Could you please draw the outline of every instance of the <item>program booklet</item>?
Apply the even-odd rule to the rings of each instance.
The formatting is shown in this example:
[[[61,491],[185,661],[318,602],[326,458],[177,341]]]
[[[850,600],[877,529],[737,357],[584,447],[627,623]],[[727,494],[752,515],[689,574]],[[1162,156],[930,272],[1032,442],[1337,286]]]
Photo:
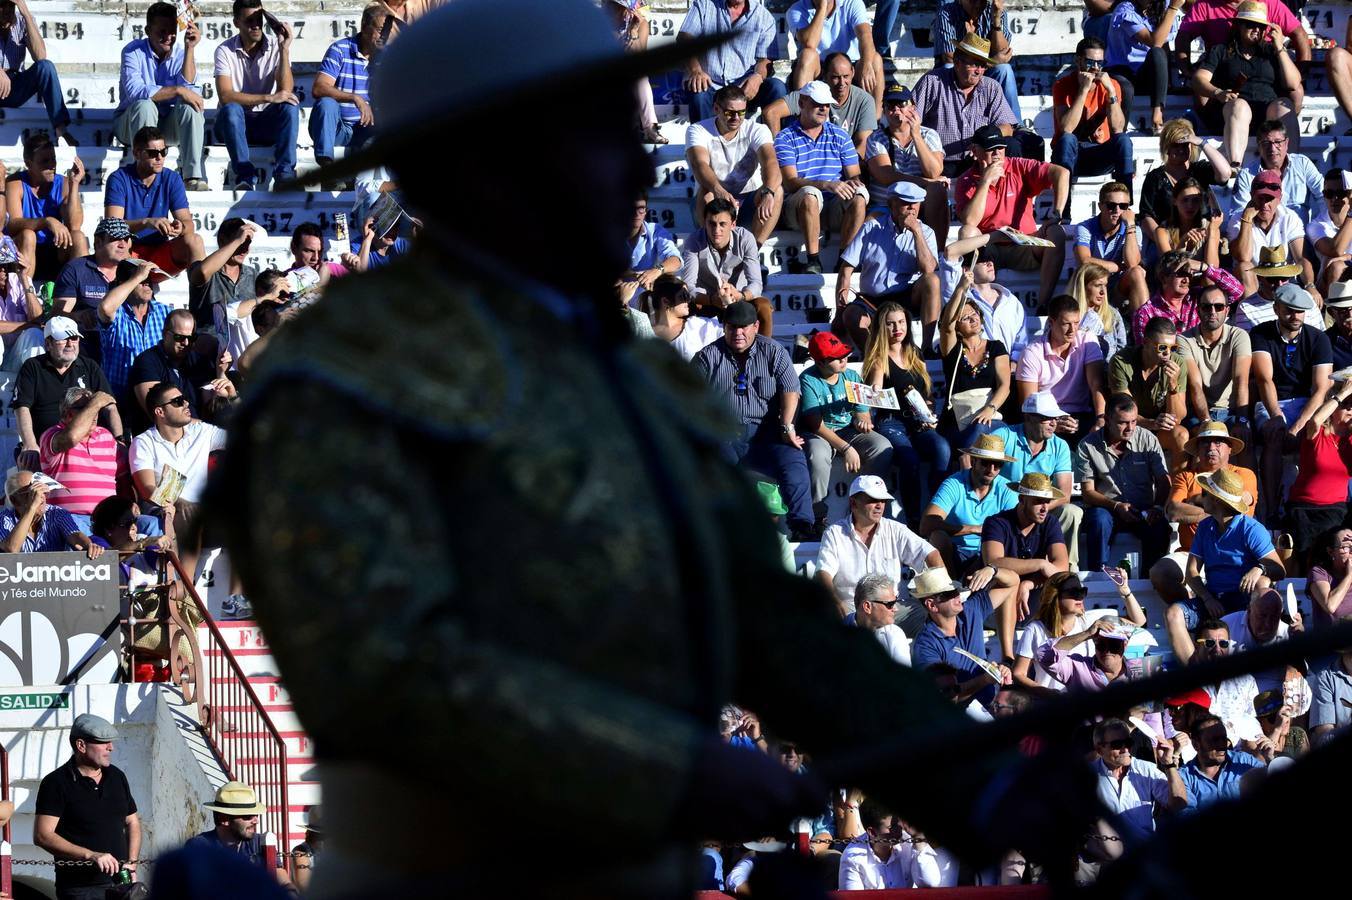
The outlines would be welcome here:
[[[162,467],[157,486],[150,498],[151,502],[161,506],[173,504],[179,499],[185,485],[185,476],[167,464]]]
[[[874,388],[870,385],[853,381],[845,381],[845,393],[848,401],[855,404],[878,408],[898,410],[901,408],[896,392],[894,388],[878,389]]]
[[[1009,226],[998,229],[996,233],[1003,234],[1011,242],[1017,245],[1033,247],[1055,247],[1054,242],[1037,236],[1024,234]]]

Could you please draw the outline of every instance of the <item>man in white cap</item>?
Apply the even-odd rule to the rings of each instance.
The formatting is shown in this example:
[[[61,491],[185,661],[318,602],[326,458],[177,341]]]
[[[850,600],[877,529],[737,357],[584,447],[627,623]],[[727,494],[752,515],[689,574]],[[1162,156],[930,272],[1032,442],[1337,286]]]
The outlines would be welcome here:
[[[835,104],[830,111],[830,120],[850,134],[861,160],[865,154],[865,143],[878,120],[877,100],[866,91],[851,83],[856,69],[846,54],[836,52],[826,58],[821,79],[830,88]],[[762,119],[773,134],[777,135],[787,119],[798,115],[801,90],[794,90],[764,109]]]
[[[775,137],[775,149],[782,175],[785,197],[784,216],[803,231],[807,256],[804,273],[821,274],[820,239],[823,224],[839,228],[841,247],[848,246],[863,223],[869,195],[861,180],[861,161],[850,136],[839,126],[830,121],[830,110],[836,103],[828,85],[815,80],[802,89],[799,99],[799,114]]]
[[[1009,481],[1002,474],[1003,467],[1014,460],[1004,452],[1003,443],[992,434],[978,436],[973,446],[963,449],[972,466],[959,471],[945,480],[934,493],[921,521],[919,533],[938,549],[950,569],[964,574],[981,563],[980,537],[984,521],[991,516],[1014,507],[1018,498],[1009,488]]]
[[[1330,340],[1333,360],[1333,371],[1340,371],[1352,365],[1352,282],[1338,281],[1329,286],[1324,305],[1333,324],[1326,332]]]
[[[269,866],[264,847],[263,833],[258,830],[260,816],[267,813],[268,807],[259,801],[253,788],[239,781],[229,781],[218,788],[212,802],[203,804],[203,808],[212,814],[213,827],[189,840],[187,847],[213,847],[238,855],[251,865],[270,870],[279,884],[289,887],[292,883],[282,855],[278,854],[274,864]]]
[[[894,585],[901,584],[906,568],[914,572],[942,565],[942,557],[932,545],[912,532],[904,523],[886,516],[889,504],[895,500],[882,478],[875,475],[861,475],[854,479],[849,488],[849,515],[831,524],[825,529],[819,545],[815,578],[833,594],[842,618],[855,610],[854,596],[856,585],[865,575],[879,573],[889,575]],[[902,603],[896,621],[909,636],[913,636],[925,622],[924,609],[913,602],[907,601]]]
[[[33,842],[61,862],[72,861],[85,864],[55,866],[57,900],[102,900],[116,873],[124,867],[135,875],[141,842],[141,824],[125,773],[110,761],[118,734],[111,722],[87,712],[74,718],[69,738],[73,753],[67,762],[41,779],[34,809]]]
[[[21,464],[31,469],[38,467],[38,441],[42,434],[61,420],[60,405],[70,388],[87,388],[95,392],[112,393],[112,388],[98,363],[80,352],[81,338],[77,322],[65,316],[52,316],[43,327],[45,353],[25,360],[17,375],[12,403],[22,450],[31,456],[21,458]],[[101,421],[119,443],[127,443],[117,405],[104,407]]]
[[[937,271],[937,246],[934,231],[919,218],[920,208],[926,197],[926,189],[915,182],[900,181],[885,189],[888,205],[888,214],[867,221],[841,253],[836,292],[836,308],[843,309],[849,305],[854,272],[859,271],[859,293],[875,310],[882,302],[900,302],[909,312],[922,320],[924,332],[922,347],[931,347],[940,307]],[[860,335],[867,335],[869,319],[843,322],[860,354],[864,348]]]
[[[1030,614],[1030,594],[1054,574],[1070,570],[1065,537],[1055,517],[1050,515],[1050,504],[1056,500],[1064,500],[1065,496],[1045,474],[1026,471],[1020,481],[1010,485],[1019,498],[1017,506],[985,519],[981,534],[982,558],[985,563],[1013,572],[1019,576],[1018,612],[1020,619]]]
[[[1079,557],[1078,534],[1083,510],[1069,501],[1073,488],[1073,465],[1069,445],[1057,432],[1058,421],[1074,419],[1059,407],[1054,396],[1048,391],[1038,391],[1029,395],[1021,405],[1023,420],[1022,424],[1000,426],[992,432],[1003,444],[1005,454],[1013,460],[1000,473],[1011,482],[1019,482],[1029,471],[1047,475],[1061,497],[1050,500],[1049,507],[1066,539],[1069,564],[1076,567]]]

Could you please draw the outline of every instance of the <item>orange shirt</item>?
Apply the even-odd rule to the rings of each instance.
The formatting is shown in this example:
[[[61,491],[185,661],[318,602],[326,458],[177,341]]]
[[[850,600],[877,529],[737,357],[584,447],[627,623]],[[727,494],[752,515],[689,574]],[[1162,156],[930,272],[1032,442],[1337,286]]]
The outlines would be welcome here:
[[[1185,502],[1201,493],[1202,489],[1197,480],[1197,473],[1188,468],[1172,475],[1170,500],[1174,502]],[[1255,473],[1246,468],[1232,465],[1228,466],[1240,477],[1244,487],[1252,499],[1246,513],[1251,516],[1255,515],[1258,491]],[[1190,548],[1196,532],[1198,523],[1186,524],[1180,522],[1178,531],[1181,548],[1186,551]]]
[[[1079,139],[1101,144],[1107,142],[1112,136],[1107,114],[1092,134],[1085,134],[1083,123],[1094,116],[1102,109],[1108,105],[1108,92],[1106,87],[1096,82],[1090,89],[1085,100],[1081,126],[1074,131]],[[1053,97],[1054,107],[1067,106],[1072,105],[1079,89],[1077,72],[1073,72],[1057,80],[1053,87]],[[1117,79],[1113,79],[1119,101],[1122,95],[1120,84]]]

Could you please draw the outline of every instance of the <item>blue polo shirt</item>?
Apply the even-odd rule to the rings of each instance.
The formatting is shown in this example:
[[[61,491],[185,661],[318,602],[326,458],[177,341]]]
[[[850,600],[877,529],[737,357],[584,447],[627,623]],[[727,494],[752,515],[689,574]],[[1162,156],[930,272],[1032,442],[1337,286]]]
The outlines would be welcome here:
[[[1205,581],[1208,588],[1217,595],[1238,589],[1243,573],[1257,564],[1259,560],[1275,549],[1269,531],[1255,519],[1238,513],[1230,522],[1224,533],[1220,533],[1217,521],[1209,515],[1200,523],[1190,549],[1190,554],[1199,558],[1205,567]]]
[[[57,279],[54,294],[55,299],[75,297],[75,309],[82,307],[97,307],[112,285],[99,270],[93,254],[72,260],[62,267]]]
[[[339,91],[355,94],[369,103],[368,80],[368,59],[360,54],[357,39],[353,37],[345,37],[334,42],[329,46],[321,62],[319,72],[328,75],[334,80],[335,88]],[[360,113],[355,104],[340,101],[341,119],[347,123],[357,123],[360,119]]]
[[[993,434],[1003,442],[1006,455],[1014,458],[1015,462],[1006,463],[1001,476],[1012,482],[1020,481],[1027,472],[1042,473],[1055,480],[1055,476],[1061,473],[1073,473],[1070,449],[1066,441],[1057,435],[1053,435],[1046,440],[1040,453],[1033,455],[1023,425],[1006,425],[994,430]]]
[[[991,488],[984,498],[978,498],[973,491],[971,484],[971,470],[964,470],[947,478],[933,495],[931,503],[943,513],[945,522],[958,525],[979,525],[992,516],[1017,506],[1017,496],[1009,487],[1010,482],[1002,475],[997,475]],[[980,551],[980,534],[966,534],[952,539],[963,558],[969,558]]]
[[[960,648],[980,658],[985,658],[984,623],[994,610],[988,590],[971,593],[964,603],[963,611],[958,615],[956,633],[952,636],[945,635],[933,621],[927,621],[914,640],[911,651],[913,669],[921,670],[934,663],[947,663],[968,678],[983,674],[976,663],[956,652]]]
[[[1076,246],[1088,248],[1091,257],[1114,262],[1122,262],[1126,240],[1126,221],[1119,221],[1118,229],[1110,236],[1104,234],[1099,218],[1095,216],[1076,225]]]
[[[845,167],[860,165],[859,157],[850,136],[839,126],[829,121],[823,124],[821,131],[815,140],[805,133],[798,117],[794,116],[776,137],[774,144],[779,166],[794,166],[800,179],[812,181],[830,181],[843,179]]]
[[[1222,766],[1215,781],[1203,776],[1199,771],[1197,758],[1180,768],[1180,776],[1186,786],[1188,795],[1188,809],[1197,809],[1223,799],[1238,798],[1240,778],[1249,771],[1266,766],[1257,758],[1242,751],[1230,750],[1226,764]]]
[[[1017,509],[1011,509],[986,519],[980,536],[982,542],[996,541],[1004,545],[1006,557],[1024,560],[1035,559],[1048,559],[1050,547],[1054,544],[1066,544],[1064,534],[1056,516],[1051,514],[1041,525],[1037,525],[1025,536],[1019,526]]]
[[[124,210],[122,217],[128,221],[140,219],[172,217],[174,211],[190,208],[183,181],[178,173],[167,168],[162,170],[147,187],[137,175],[134,163],[118,169],[107,179],[104,202],[105,206],[121,206]],[[136,242],[145,245],[159,245],[168,239],[153,228],[147,228],[133,235]]]

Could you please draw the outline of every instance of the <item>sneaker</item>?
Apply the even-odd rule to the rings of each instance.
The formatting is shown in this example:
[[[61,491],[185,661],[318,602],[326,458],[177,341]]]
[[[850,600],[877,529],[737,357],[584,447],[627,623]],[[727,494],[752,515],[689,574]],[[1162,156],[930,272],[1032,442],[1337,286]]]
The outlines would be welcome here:
[[[822,274],[822,265],[818,254],[809,254],[803,269],[804,274],[813,274],[818,275]]]
[[[230,594],[222,603],[221,619],[226,620],[234,620],[251,619],[253,615],[251,604],[243,594]]]
[[[247,177],[236,177],[232,188],[236,191],[252,191],[257,190],[257,180],[252,176]]]
[[[210,190],[209,184],[205,179],[197,178],[190,178],[185,180],[184,187],[186,191],[202,192]]]

